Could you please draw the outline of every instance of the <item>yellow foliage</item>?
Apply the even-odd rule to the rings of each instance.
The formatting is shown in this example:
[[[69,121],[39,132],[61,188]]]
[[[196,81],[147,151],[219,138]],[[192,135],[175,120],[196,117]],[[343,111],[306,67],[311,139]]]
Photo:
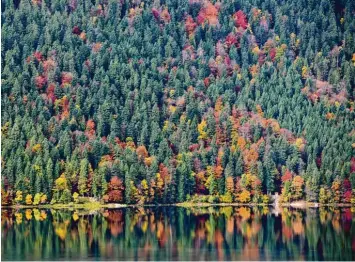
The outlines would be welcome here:
[[[15,200],[17,203],[21,202],[23,200],[22,191],[16,191],[16,195]]]
[[[66,223],[62,223],[60,224],[55,228],[55,232],[58,237],[62,240],[65,240],[67,232],[67,228],[65,224]]]
[[[258,114],[263,117],[264,114],[262,109],[260,105],[258,105],[260,104],[256,105],[256,109]]]
[[[55,180],[55,185],[57,190],[63,190],[67,189],[67,180],[64,173],[59,177],[59,178]]]
[[[239,216],[241,216],[243,220],[246,220],[250,218],[251,214],[250,208],[246,207],[239,207],[237,211]]]
[[[34,209],[33,211],[34,217],[36,221],[40,221],[41,219],[40,211],[38,209]]]
[[[295,142],[295,145],[300,151],[304,151],[303,150],[305,146],[302,138],[297,138]]]
[[[30,194],[26,195],[25,201],[26,205],[31,205],[32,203],[32,196],[33,195]]]
[[[73,220],[76,221],[79,219],[79,216],[77,212],[74,212],[72,216]]]
[[[22,213],[15,213],[15,217],[16,221],[17,224],[21,224],[22,222],[23,217]]]
[[[303,66],[302,69],[302,78],[305,79],[307,78],[308,74],[308,67],[307,66]]]
[[[175,113],[176,109],[176,106],[170,105],[169,108],[169,110],[171,114]]]
[[[145,165],[149,167],[152,163],[153,159],[153,157],[148,157],[144,159],[144,161]]]
[[[207,134],[206,130],[207,128],[207,124],[205,120],[201,120],[203,121],[199,124],[198,125],[198,129],[199,135],[198,139],[205,139],[207,138]]]
[[[47,217],[47,215],[45,211],[43,209],[40,214],[41,218],[41,221],[44,221]]]
[[[25,216],[27,220],[31,220],[32,218],[32,210],[30,209],[26,209],[25,214]]]
[[[238,202],[245,203],[249,203],[250,201],[250,192],[246,190],[243,190],[239,195],[238,193],[238,198],[237,196]]]
[[[256,46],[252,49],[252,53],[256,55],[258,55],[260,51],[259,47],[257,46]]]
[[[36,153],[40,151],[41,151],[42,146],[40,145],[42,144],[37,144],[32,147],[32,152]]]

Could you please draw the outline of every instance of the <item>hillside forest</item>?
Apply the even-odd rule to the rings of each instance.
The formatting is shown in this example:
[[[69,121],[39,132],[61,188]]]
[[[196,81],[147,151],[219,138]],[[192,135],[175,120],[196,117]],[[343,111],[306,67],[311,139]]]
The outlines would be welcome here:
[[[222,1],[206,0],[3,0],[1,18],[1,93],[1,205],[30,205],[78,202],[91,198],[107,203],[146,204],[189,202],[230,203],[269,203],[272,194],[279,193],[283,202],[303,200],[325,204],[355,203],[355,0],[226,0]]]

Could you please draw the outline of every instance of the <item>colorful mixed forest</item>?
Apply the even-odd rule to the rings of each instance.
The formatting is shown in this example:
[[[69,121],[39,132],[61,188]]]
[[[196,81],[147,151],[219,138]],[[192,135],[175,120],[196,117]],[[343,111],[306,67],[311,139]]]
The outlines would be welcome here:
[[[304,200],[326,204],[355,203],[355,90],[355,2],[350,0],[331,1],[327,0],[232,0],[228,1],[188,0],[157,0],[153,1],[129,0],[67,0],[6,0],[2,2],[1,151],[2,205],[24,204],[29,205],[81,202],[91,198],[108,203],[147,203],[208,202],[269,203],[271,194],[279,193],[283,202]]]

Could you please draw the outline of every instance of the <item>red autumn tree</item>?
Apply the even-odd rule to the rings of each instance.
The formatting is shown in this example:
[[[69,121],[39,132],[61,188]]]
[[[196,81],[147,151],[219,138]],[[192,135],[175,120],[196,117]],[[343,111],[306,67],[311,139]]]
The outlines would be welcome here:
[[[76,35],[80,35],[81,31],[79,27],[78,26],[74,26],[72,30],[72,33]]]
[[[152,8],[152,13],[155,19],[159,21],[160,16],[159,12],[156,8]]]
[[[108,187],[109,193],[108,191],[109,201],[112,202],[121,202],[123,201],[123,197],[124,187],[122,179],[118,178],[117,176],[113,176],[111,179],[109,184]]]
[[[33,53],[33,55],[39,63],[40,62],[43,60],[43,56],[41,52],[36,51],[36,52]]]
[[[243,11],[240,10],[238,11],[234,14],[234,18],[235,24],[237,27],[242,27],[240,28],[246,29],[248,25],[248,22],[246,16]]]
[[[197,25],[194,21],[192,17],[190,15],[186,18],[185,23],[185,29],[188,34],[188,35],[192,35],[194,33],[195,29],[197,26]]]
[[[284,174],[281,178],[282,182],[284,183],[288,181],[292,181],[293,175],[292,177],[292,173],[288,170],[286,170]]]
[[[47,97],[48,101],[52,101],[52,103],[54,103],[56,99],[55,92],[54,94],[55,89],[55,85],[53,83],[49,84],[49,85],[46,92],[47,93]]]
[[[41,75],[39,77],[38,75],[35,79],[35,84],[38,89],[42,89],[47,82],[47,78],[45,76]]]

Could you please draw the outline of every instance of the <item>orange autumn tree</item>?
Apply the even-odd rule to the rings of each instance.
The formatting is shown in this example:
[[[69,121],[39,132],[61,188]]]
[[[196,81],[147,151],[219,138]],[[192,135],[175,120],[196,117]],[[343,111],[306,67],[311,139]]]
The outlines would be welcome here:
[[[123,202],[124,190],[124,185],[122,179],[118,178],[117,176],[113,176],[111,179],[109,184],[108,185],[108,201],[111,202],[116,202],[118,203]]]
[[[301,199],[303,195],[304,179],[300,176],[298,175],[293,178],[291,186],[292,194],[292,198],[295,200]]]
[[[218,10],[215,5],[208,1],[209,2],[205,2],[204,6],[201,9],[197,17],[197,23],[199,24],[203,24],[206,20],[208,24],[212,26],[216,26],[218,23]]]

